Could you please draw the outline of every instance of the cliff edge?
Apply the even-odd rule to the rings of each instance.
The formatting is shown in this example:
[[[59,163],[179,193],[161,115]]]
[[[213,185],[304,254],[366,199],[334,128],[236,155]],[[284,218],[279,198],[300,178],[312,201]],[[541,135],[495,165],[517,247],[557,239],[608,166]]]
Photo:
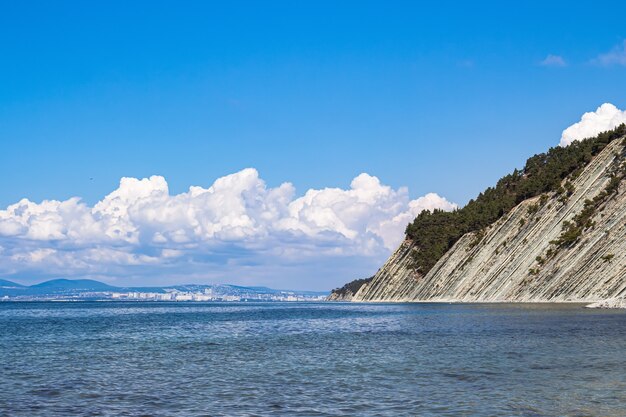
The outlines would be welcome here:
[[[626,139],[621,137],[609,141],[579,169],[572,172],[562,179],[558,188],[523,200],[486,227],[464,234],[451,244],[450,248],[426,271],[420,267],[418,254],[424,250],[409,235],[371,280],[363,283],[348,298],[352,301],[395,302],[418,301],[495,302],[594,302],[626,296],[626,173]]]

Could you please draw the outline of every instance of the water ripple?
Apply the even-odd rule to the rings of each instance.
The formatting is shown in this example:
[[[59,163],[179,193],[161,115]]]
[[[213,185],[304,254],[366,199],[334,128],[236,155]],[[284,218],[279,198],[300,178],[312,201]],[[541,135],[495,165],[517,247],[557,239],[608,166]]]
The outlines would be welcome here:
[[[52,416],[401,416],[623,416],[626,408],[626,313],[589,310],[577,306],[499,305],[288,303],[0,303],[0,416]]]

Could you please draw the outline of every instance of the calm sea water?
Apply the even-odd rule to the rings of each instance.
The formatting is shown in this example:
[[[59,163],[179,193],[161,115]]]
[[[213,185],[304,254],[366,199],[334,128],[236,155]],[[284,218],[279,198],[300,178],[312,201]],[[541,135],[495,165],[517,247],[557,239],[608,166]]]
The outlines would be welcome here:
[[[269,303],[265,304],[84,302],[78,303],[0,303],[0,416],[263,416],[267,415],[312,416],[626,416],[626,312],[587,310],[579,306],[404,304],[386,305],[321,303],[317,304]]]

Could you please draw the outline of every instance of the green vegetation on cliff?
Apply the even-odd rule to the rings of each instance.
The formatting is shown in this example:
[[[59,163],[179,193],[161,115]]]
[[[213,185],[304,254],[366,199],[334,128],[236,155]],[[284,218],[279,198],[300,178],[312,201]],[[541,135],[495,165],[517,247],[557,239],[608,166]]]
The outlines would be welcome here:
[[[365,284],[371,281],[374,278],[372,277],[368,278],[362,279],[357,279],[350,282],[346,284],[340,288],[333,289],[331,293],[343,299],[347,294],[353,295]]]
[[[568,221],[563,222],[562,232],[558,239],[550,242],[559,248],[572,246],[577,243],[585,230],[593,228],[595,224],[592,219],[599,207],[618,192],[619,185],[626,176],[626,164],[622,162],[624,155],[617,155],[614,172],[612,172],[610,180],[604,190],[592,199],[586,199],[584,202],[583,210],[573,217],[572,222]]]
[[[548,152],[535,155],[527,160],[523,170],[517,170],[499,180],[495,187],[490,187],[462,208],[451,212],[436,210],[432,212],[422,211],[406,229],[406,236],[415,242],[416,248],[412,253],[414,269],[425,275],[447,251],[457,242],[460,237],[469,232],[476,232],[475,244],[479,242],[482,236],[482,230],[503,216],[523,200],[549,192],[557,192],[563,199],[567,199],[574,191],[573,186],[569,181],[562,186],[563,180],[569,176],[576,177],[592,159],[596,155],[614,140],[626,135],[626,125],[623,124],[613,130],[602,133],[596,137],[574,142],[570,146],[551,148]]]

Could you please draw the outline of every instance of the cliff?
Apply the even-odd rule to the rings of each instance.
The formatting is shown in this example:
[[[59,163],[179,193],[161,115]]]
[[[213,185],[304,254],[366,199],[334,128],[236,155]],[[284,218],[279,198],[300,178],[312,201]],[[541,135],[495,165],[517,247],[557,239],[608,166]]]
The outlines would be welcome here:
[[[563,180],[559,191],[550,191],[522,201],[487,227],[464,235],[425,273],[421,273],[415,263],[414,253],[421,250],[409,236],[391,256],[370,282],[364,283],[352,297],[351,301],[387,301],[542,302],[557,301],[592,302],[626,296],[626,180],[626,160],[625,139],[612,140],[579,171],[571,174]],[[564,195],[563,187],[569,191]]]
[[[370,282],[374,278],[370,276],[370,278],[354,280],[350,282],[339,288],[332,290],[331,294],[327,297],[327,301],[352,301],[354,296],[362,286]]]

